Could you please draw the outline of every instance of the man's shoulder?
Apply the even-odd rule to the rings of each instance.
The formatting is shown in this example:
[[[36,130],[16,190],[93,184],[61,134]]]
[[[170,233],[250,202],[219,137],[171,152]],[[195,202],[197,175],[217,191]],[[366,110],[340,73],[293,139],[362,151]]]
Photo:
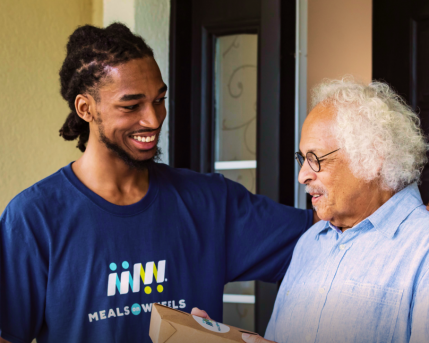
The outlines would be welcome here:
[[[410,215],[409,218],[414,221],[414,220],[418,222],[422,222],[423,225],[426,225],[426,227],[429,227],[429,212],[426,208],[424,204],[422,204],[416,208]]]
[[[402,236],[406,238],[421,242],[421,241],[425,241],[429,244],[429,212],[423,204],[413,210],[403,222],[399,226],[397,234],[398,236]]]
[[[191,187],[202,188],[206,189],[209,188],[218,189],[218,187],[225,187],[225,183],[228,181],[221,174],[215,173],[201,173],[193,171],[188,169],[180,168],[174,168],[165,164],[160,163],[156,163],[154,168],[158,178],[161,178],[161,182],[164,184],[171,184],[177,187],[184,188]]]
[[[67,186],[66,179],[62,172],[62,168],[56,172],[39,181],[17,194],[8,204],[4,212],[14,216],[17,215],[21,215],[25,213],[31,213],[45,207],[46,210],[52,209],[59,199],[64,198],[69,191],[64,191],[65,184]]]
[[[327,223],[327,221],[321,220],[311,226],[302,236],[302,238],[309,239],[315,239],[315,238],[319,232],[320,232],[326,227]]]
[[[297,242],[296,249],[299,249],[303,247],[305,248],[306,247],[313,242],[317,240],[316,238],[321,231],[326,227],[327,223],[326,221],[320,220],[309,228],[306,232],[304,232]]]

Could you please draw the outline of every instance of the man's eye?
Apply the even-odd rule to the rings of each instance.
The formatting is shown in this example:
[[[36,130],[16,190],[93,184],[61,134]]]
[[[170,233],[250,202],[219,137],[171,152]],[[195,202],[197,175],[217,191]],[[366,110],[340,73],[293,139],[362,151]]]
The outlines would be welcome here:
[[[137,108],[139,106],[137,105],[133,105],[129,106],[125,106],[122,108],[129,110],[133,110]]]
[[[155,103],[159,104],[163,102],[164,102],[164,100],[168,97],[163,97],[158,99],[157,100],[156,98]]]

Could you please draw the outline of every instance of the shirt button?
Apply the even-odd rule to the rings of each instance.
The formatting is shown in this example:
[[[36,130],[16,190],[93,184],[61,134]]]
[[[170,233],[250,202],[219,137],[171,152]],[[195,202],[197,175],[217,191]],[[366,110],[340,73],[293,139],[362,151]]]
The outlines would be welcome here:
[[[325,290],[323,289],[325,288],[319,288],[319,293],[323,294]]]
[[[309,342],[310,342],[311,338],[311,335],[309,334],[305,336],[306,341]]]
[[[344,250],[345,249],[345,245],[343,244],[342,244],[339,246],[340,250]]]

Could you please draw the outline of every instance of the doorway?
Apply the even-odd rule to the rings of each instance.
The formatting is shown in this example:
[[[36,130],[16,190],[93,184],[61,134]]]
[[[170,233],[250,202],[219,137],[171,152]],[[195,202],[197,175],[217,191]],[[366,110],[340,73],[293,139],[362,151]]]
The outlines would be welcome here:
[[[429,2],[425,0],[373,0],[373,79],[385,81],[389,84],[401,95],[420,117],[422,127],[426,135],[429,136],[429,10]],[[421,178],[420,192],[424,203],[429,204],[429,165],[425,166]]]
[[[233,180],[243,184],[249,191],[267,196],[274,200],[290,206],[294,206],[294,176],[295,162],[293,158],[295,135],[295,2],[275,0],[171,0],[169,97],[170,101],[170,164],[174,167],[191,169],[200,172],[218,172]],[[232,283],[225,286],[224,303],[224,322],[264,335],[275,301],[278,285],[250,281]]]

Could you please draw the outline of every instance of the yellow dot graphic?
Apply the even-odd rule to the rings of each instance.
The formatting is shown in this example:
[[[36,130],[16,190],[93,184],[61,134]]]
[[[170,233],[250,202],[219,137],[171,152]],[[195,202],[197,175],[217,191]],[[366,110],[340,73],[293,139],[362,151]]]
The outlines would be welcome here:
[[[147,286],[146,286],[144,290],[146,294],[150,294],[152,291],[151,287]]]
[[[157,288],[158,292],[161,293],[163,292],[163,286],[162,285],[158,285]]]

